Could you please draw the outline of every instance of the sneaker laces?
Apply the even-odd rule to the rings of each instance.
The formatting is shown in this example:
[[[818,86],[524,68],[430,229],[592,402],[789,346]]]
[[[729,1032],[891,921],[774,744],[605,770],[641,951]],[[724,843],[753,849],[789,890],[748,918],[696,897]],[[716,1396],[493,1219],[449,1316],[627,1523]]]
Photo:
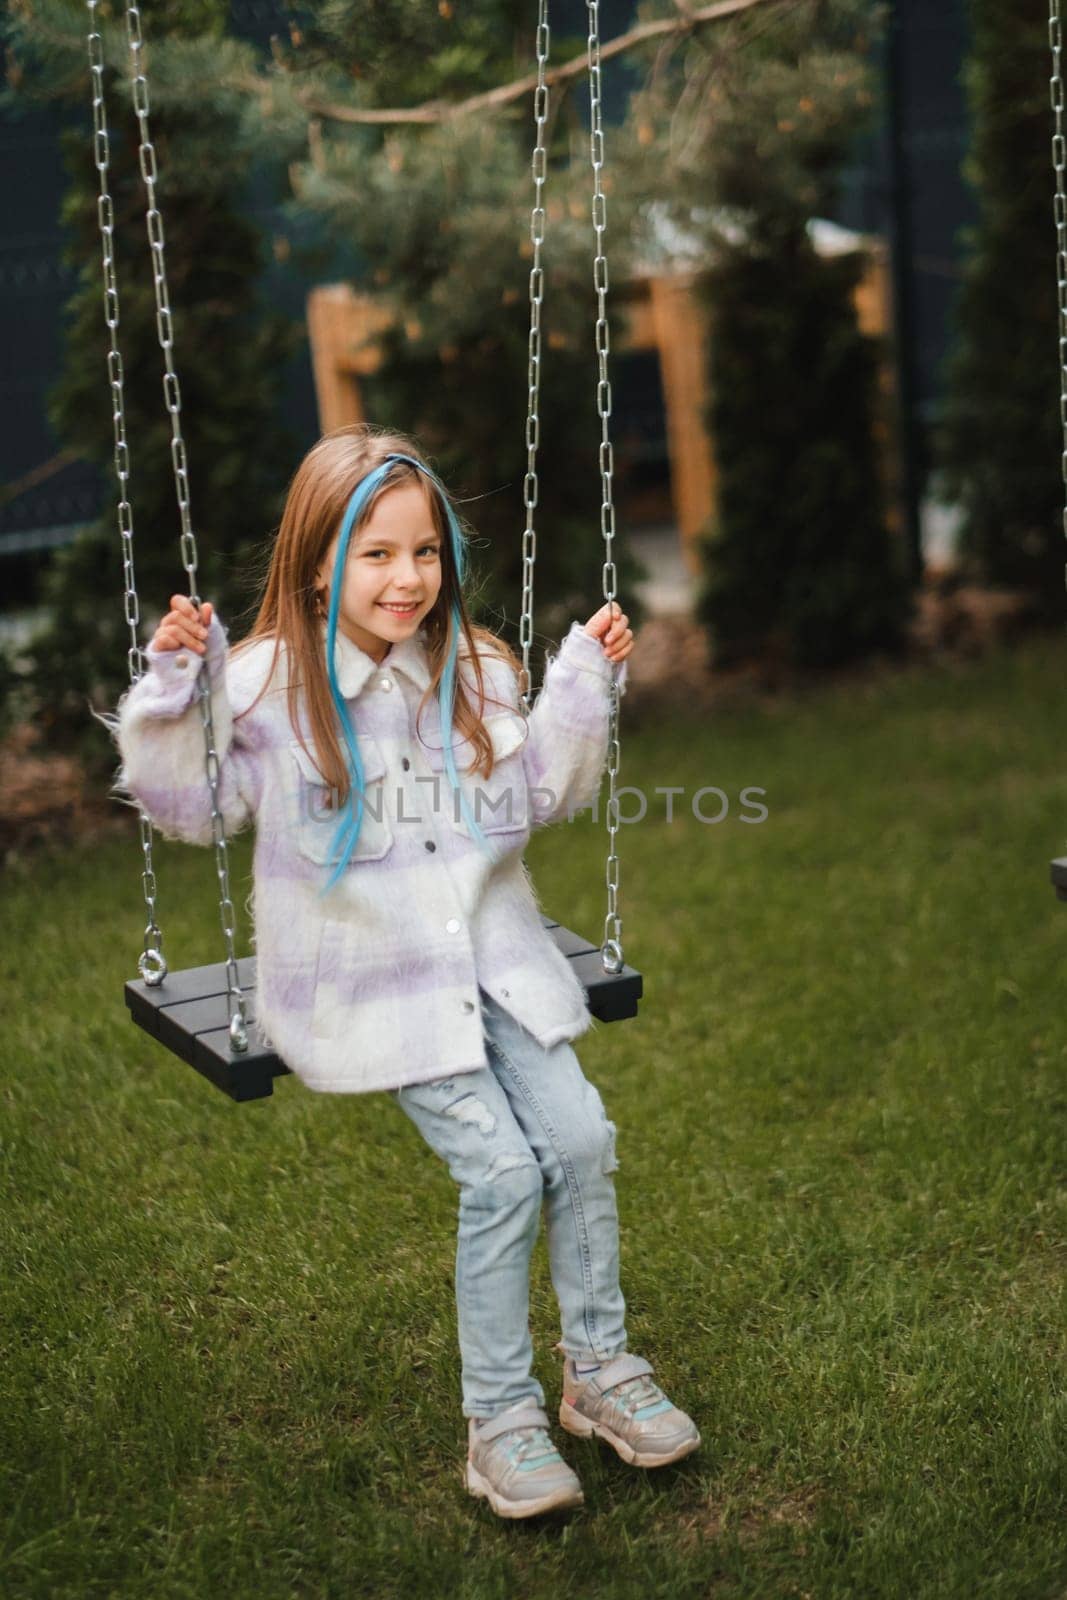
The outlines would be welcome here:
[[[613,1387],[609,1392],[612,1399],[623,1397],[625,1411],[633,1417],[642,1409],[662,1402],[666,1397],[648,1374],[639,1374]]]
[[[501,1436],[501,1442],[507,1440],[506,1451],[509,1460],[518,1463],[524,1463],[531,1459],[551,1459],[557,1457],[558,1453],[549,1433],[545,1428],[536,1425],[516,1430]]]

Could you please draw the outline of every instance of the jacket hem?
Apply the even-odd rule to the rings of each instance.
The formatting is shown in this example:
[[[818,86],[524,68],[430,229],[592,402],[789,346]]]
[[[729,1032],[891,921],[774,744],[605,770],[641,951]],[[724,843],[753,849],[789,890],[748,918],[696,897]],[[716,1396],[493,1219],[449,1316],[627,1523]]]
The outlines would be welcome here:
[[[350,1078],[335,1080],[309,1078],[293,1068],[293,1075],[310,1091],[318,1093],[356,1094],[361,1093],[391,1092],[397,1089],[468,1074],[485,1069],[487,1064],[484,1056],[481,1061],[452,1067],[446,1072],[438,1072],[433,1080],[424,1076],[398,1081],[391,1077],[382,1081]]]

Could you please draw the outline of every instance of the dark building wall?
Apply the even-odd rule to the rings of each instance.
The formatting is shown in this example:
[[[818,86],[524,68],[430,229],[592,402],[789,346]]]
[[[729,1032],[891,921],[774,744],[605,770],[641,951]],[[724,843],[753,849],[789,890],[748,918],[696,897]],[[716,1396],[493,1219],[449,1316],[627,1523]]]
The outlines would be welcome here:
[[[39,112],[17,118],[9,113],[0,120],[0,191],[9,197],[0,226],[0,348],[5,352],[0,377],[0,555],[34,545],[44,546],[67,538],[66,530],[90,517],[98,499],[94,473],[74,462],[13,494],[19,481],[53,461],[60,449],[47,420],[47,390],[60,371],[63,308],[74,287],[77,273],[61,259],[64,242],[58,212],[66,181],[58,143],[59,125],[55,117]],[[101,344],[101,404],[107,404],[104,359],[107,345]]]
[[[893,275],[893,329],[901,461],[900,504],[913,574],[917,577],[923,569],[922,505],[928,490],[934,435],[941,408],[944,364],[953,340],[952,310],[960,274],[960,230],[974,216],[975,202],[961,175],[970,132],[962,79],[968,36],[967,0],[892,0],[888,28],[875,57],[882,95],[877,128],[865,139],[844,179],[838,220],[865,232],[881,234],[889,241]]]
[[[857,150],[856,158],[843,175],[837,221],[858,231],[892,236],[894,208],[904,213],[903,251],[898,263],[911,316],[909,344],[913,352],[917,406],[924,421],[936,416],[941,384],[941,370],[950,338],[952,301],[959,275],[959,230],[974,217],[974,200],[960,173],[968,142],[968,117],[961,81],[968,36],[966,0],[894,0],[895,61],[891,61],[889,42],[880,50],[876,61],[882,100],[880,124]],[[892,153],[892,99],[895,103],[897,131],[896,161]]]
[[[937,415],[943,363],[951,337],[951,308],[959,273],[959,229],[974,218],[974,200],[960,173],[968,142],[968,119],[961,79],[967,39],[966,0],[897,0],[899,35],[896,80],[900,134],[902,189],[910,214],[911,247],[902,266],[908,277],[913,318],[909,341],[915,360],[917,406],[922,420],[929,421]]]

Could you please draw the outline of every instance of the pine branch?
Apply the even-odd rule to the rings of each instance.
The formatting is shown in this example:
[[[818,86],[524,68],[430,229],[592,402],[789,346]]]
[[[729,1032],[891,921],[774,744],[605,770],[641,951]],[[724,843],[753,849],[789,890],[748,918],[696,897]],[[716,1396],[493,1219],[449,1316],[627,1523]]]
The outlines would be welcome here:
[[[538,85],[536,73],[458,102],[431,101],[411,108],[362,108],[321,101],[312,95],[295,91],[295,99],[311,116],[348,124],[438,124],[486,110],[495,110],[526,96]],[[644,23],[600,46],[600,61],[608,60],[656,37],[690,32],[696,27],[727,19],[760,5],[771,6],[781,0],[722,0],[691,12],[679,0],[675,1],[682,16]],[[550,86],[581,76],[590,68],[588,51],[546,74],[546,83]],[[234,87],[269,97],[271,84],[268,78],[244,75],[229,81]]]
[[[17,479],[0,488],[0,505],[4,505],[16,499],[22,494],[46,481],[77,459],[76,453],[68,449],[62,449],[48,460],[32,469]]]

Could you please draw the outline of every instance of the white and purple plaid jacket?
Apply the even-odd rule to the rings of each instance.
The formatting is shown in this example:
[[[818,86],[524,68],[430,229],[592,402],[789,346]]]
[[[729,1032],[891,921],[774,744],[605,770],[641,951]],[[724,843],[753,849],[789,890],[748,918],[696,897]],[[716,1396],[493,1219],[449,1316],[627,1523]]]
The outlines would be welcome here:
[[[249,710],[267,676],[273,644],[263,640],[229,658],[225,629],[213,614],[207,642],[222,810],[228,836],[255,818],[254,939],[257,958],[256,1023],[292,1072],[314,1091],[351,1093],[381,1090],[475,1071],[486,1066],[479,984],[547,1048],[592,1026],[583,988],[546,929],[522,855],[532,828],[568,818],[595,803],[607,757],[611,665],[598,642],[576,621],[547,670],[527,724],[520,709],[515,674],[500,655],[484,652],[485,720],[497,759],[491,779],[466,771],[474,754],[467,740],[454,735],[455,767],[492,852],[486,856],[460,819],[444,768],[438,702],[431,696],[416,734],[415,713],[430,677],[422,633],[393,645],[382,666],[338,633],[335,667],[364,763],[365,799],[361,836],[342,877],[324,897],[337,818],[323,779],[298,742],[286,706],[286,653],[283,648],[266,694]],[[196,682],[202,659],[193,653],[147,649],[150,668],[120,701],[114,728],[123,763],[114,788],[137,798],[163,835],[209,846],[213,837]],[[475,691],[468,658],[461,654],[456,668]]]

